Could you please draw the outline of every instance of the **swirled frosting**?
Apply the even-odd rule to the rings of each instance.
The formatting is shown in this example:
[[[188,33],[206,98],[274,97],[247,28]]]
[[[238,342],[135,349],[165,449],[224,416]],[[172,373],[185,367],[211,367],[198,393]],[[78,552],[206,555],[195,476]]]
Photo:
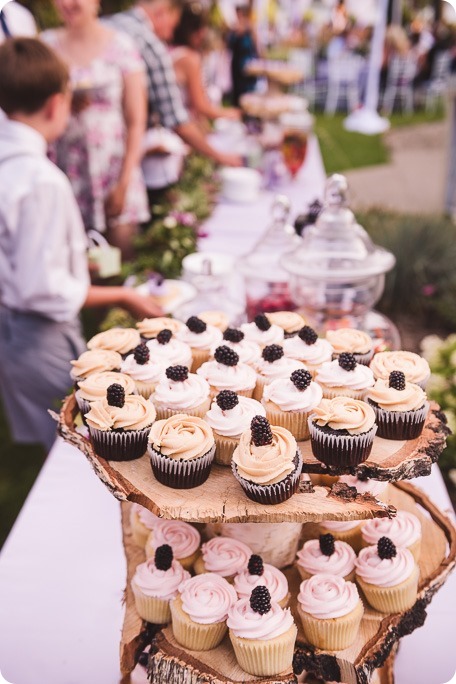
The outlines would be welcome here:
[[[309,386],[304,390],[299,390],[290,379],[286,378],[273,380],[273,382],[265,386],[263,393],[263,402],[271,401],[283,411],[311,411],[319,405],[322,399],[322,388],[315,382],[311,382]]]
[[[155,339],[149,340],[146,344],[150,352],[151,359],[162,360],[165,364],[165,368],[172,365],[183,365],[190,368],[192,363],[192,353],[190,347],[186,344],[173,336],[167,344],[161,344]]]
[[[360,525],[360,521],[357,520],[353,521],[330,521],[325,520],[321,525],[326,529],[330,531],[337,532],[344,532],[349,531],[354,529]]]
[[[146,318],[141,321],[136,323],[136,326],[141,335],[145,338],[155,338],[161,330],[166,329],[170,330],[174,335],[185,326],[181,321],[167,317],[158,317],[156,318]]]
[[[300,586],[300,590],[297,598],[302,610],[316,618],[321,619],[339,618],[347,615],[355,609],[360,601],[358,592],[354,582],[346,581],[341,576],[325,574],[315,574],[310,578],[302,582]]]
[[[377,379],[380,378],[385,380],[389,380],[389,374],[395,370],[399,370],[403,372],[407,381],[413,383],[417,383],[422,382],[427,379],[430,374],[430,370],[428,362],[417,354],[409,351],[391,351],[387,352],[380,352],[375,354],[369,366]]]
[[[264,570],[262,575],[253,575],[246,569],[234,577],[234,587],[240,599],[249,598],[253,589],[257,586],[266,586],[270,593],[272,601],[278,603],[287,596],[288,590],[288,582],[286,577],[280,570],[269,564],[264,563]]]
[[[96,401],[105,397],[107,389],[111,384],[118,384],[122,386],[126,395],[131,394],[136,391],[134,380],[125,374],[109,371],[96,373],[91,375],[83,381],[79,383],[79,387],[77,392],[79,396],[87,401]]]
[[[143,382],[157,383],[164,374],[167,365],[162,360],[151,357],[147,363],[143,364],[138,364],[133,354],[129,354],[122,362],[121,371],[135,380]]]
[[[271,324],[281,327],[285,333],[293,333],[299,331],[305,324],[304,318],[299,314],[295,312],[285,311],[269,312],[267,316]]]
[[[372,350],[373,344],[372,339],[369,334],[363,331],[351,328],[341,328],[336,330],[328,330],[326,334],[326,338],[332,346],[335,353],[338,354],[345,352],[357,354],[364,354],[368,353]]]
[[[112,329],[99,333],[90,339],[87,344],[88,350],[100,349],[104,349],[116,351],[121,354],[125,354],[134,349],[141,341],[139,332],[133,328],[112,328]]]
[[[71,360],[72,369],[71,372],[71,378],[85,378],[94,373],[119,370],[121,367],[122,358],[118,352],[110,350],[100,349],[94,349],[82,353],[77,360]]]
[[[203,544],[201,548],[202,556],[206,571],[225,577],[231,577],[243,571],[247,566],[249,559],[252,554],[251,549],[244,543],[236,539],[225,537],[216,537]]]
[[[351,487],[355,487],[359,494],[364,494],[368,493],[375,497],[381,495],[386,490],[388,483],[373,479],[361,480],[355,476],[349,475],[344,475],[339,477],[339,482],[346,484]]]
[[[192,348],[202,350],[208,350],[221,344],[221,340],[223,339],[222,333],[216,326],[207,325],[205,331],[200,333],[194,333],[185,325],[177,334],[178,339],[184,342]]]
[[[376,546],[370,546],[361,550],[356,561],[356,572],[359,577],[367,583],[382,587],[396,586],[410,577],[415,569],[415,562],[412,554],[407,548],[397,548],[396,556],[386,559],[381,559],[378,555]]]
[[[246,430],[241,436],[240,441],[233,454],[232,461],[236,464],[239,475],[249,481],[262,485],[274,484],[284,479],[295,470],[294,460],[297,452],[297,443],[291,432],[279,426],[271,426],[273,438],[272,444],[264,446],[255,446],[251,439],[251,430]]]
[[[187,379],[180,381],[175,381],[170,379],[163,375],[155,388],[152,399],[155,404],[174,410],[184,411],[187,409],[199,406],[209,398],[210,392],[210,388],[207,382],[200,376],[189,372]]]
[[[167,419],[157,421],[152,427],[149,437],[149,442],[152,448],[166,456],[171,458],[187,460],[200,457],[210,451],[214,444],[213,434],[209,425],[203,419],[183,414],[177,414]]]
[[[370,388],[374,385],[374,377],[370,368],[361,364],[357,364],[354,370],[348,371],[341,367],[337,359],[336,360],[327,362],[321,365],[317,372],[315,379],[318,382],[329,387],[336,387],[345,388],[353,390],[362,390]]]
[[[228,614],[227,625],[234,635],[241,638],[267,640],[273,639],[287,632],[294,624],[290,609],[282,609],[278,603],[272,602],[270,611],[262,615],[252,610],[250,606],[250,598],[245,598],[237,601],[231,608]]]
[[[376,403],[382,409],[388,411],[412,411],[421,408],[425,403],[427,398],[423,389],[414,383],[406,382],[404,390],[399,390],[389,386],[389,380],[379,378],[375,383],[374,387],[367,392],[366,397]]]
[[[92,403],[90,411],[86,415],[86,420],[89,426],[99,430],[106,431],[111,429],[140,430],[145,428],[151,425],[155,419],[156,415],[156,410],[152,403],[146,400],[142,396],[136,395],[127,395],[123,407],[109,406],[107,399],[99,400]]]
[[[229,325],[229,319],[226,313],[222,311],[209,310],[198,314],[198,317],[202,320],[208,325],[218,328],[223,333]]]
[[[132,504],[132,512],[136,514],[142,524],[150,530],[152,530],[160,519],[159,517],[150,511],[146,508],[136,503]]]
[[[248,340],[244,338],[244,339],[237,343],[223,339],[223,345],[227,346],[238,354],[240,362],[252,365],[261,357],[261,349],[259,345],[251,340]],[[211,356],[213,356],[218,345],[217,345],[211,349]]]
[[[256,384],[256,374],[253,368],[244,363],[240,362],[233,366],[228,366],[214,360],[203,363],[197,370],[197,374],[203,378],[213,387],[220,389],[228,389],[233,391],[237,391],[253,389]]]
[[[313,366],[319,366],[324,363],[330,361],[332,357],[333,351],[332,347],[327,340],[320,338],[313,344],[308,345],[298,336],[286,339],[283,344],[285,355],[291,358],[297,359]]]
[[[324,574],[337,575],[343,577],[348,575],[354,570],[355,566],[356,555],[351,546],[347,543],[339,540],[335,540],[334,545],[335,549],[333,554],[329,556],[322,553],[318,539],[313,539],[306,542],[302,548],[297,554],[297,562],[304,570],[310,574]]]
[[[419,519],[411,513],[399,510],[395,518],[390,519],[386,518],[373,519],[365,522],[362,527],[362,537],[369,545],[375,545],[381,537],[386,536],[390,538],[397,547],[405,548],[415,543],[421,536],[421,524]]]
[[[267,361],[261,357],[254,365],[255,368],[260,375],[268,381],[274,380],[278,378],[282,378],[289,377],[293,371],[306,368],[304,364],[296,359],[294,359],[284,356],[272,362]]]
[[[337,397],[330,400],[324,398],[317,408],[313,411],[312,418],[315,423],[320,427],[327,426],[335,430],[346,430],[351,434],[359,434],[367,432],[375,425],[375,414],[371,406],[362,401],[344,397]]]
[[[173,560],[170,568],[166,571],[157,569],[155,566],[154,559],[151,558],[137,566],[132,582],[144,594],[151,597],[159,598],[163,600],[170,600],[177,596],[179,586],[185,581],[190,578],[190,573],[184,569],[182,565],[177,560]]]
[[[262,347],[272,344],[282,344],[284,337],[284,332],[282,328],[277,325],[272,324],[268,330],[264,331],[259,329],[255,322],[241,324],[240,328],[247,339],[257,343]]]
[[[205,420],[215,432],[222,436],[238,438],[249,428],[252,418],[256,415],[266,416],[266,411],[261,403],[253,399],[242,396],[238,396],[239,403],[232,409],[224,410],[220,408],[215,400],[212,403],[210,410],[206,413]]]
[[[175,559],[183,559],[192,556],[197,550],[201,541],[200,535],[196,528],[189,524],[178,520],[166,520],[160,519],[155,526],[153,531],[149,537],[147,543],[147,548],[148,552],[153,551],[164,544],[168,544],[173,549],[173,555]]]
[[[196,576],[185,581],[180,587],[180,595],[182,602],[182,610],[195,622],[201,624],[212,624],[222,622],[226,620],[230,607],[237,601],[237,595],[233,587],[224,579],[219,575],[211,573],[206,573]]]

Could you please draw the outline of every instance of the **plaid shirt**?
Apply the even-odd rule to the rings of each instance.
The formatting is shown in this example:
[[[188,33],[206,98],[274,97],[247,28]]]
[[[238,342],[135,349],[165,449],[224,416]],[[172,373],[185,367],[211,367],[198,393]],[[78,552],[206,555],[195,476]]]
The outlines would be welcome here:
[[[190,119],[184,106],[176,78],[171,58],[166,46],[156,35],[148,18],[140,8],[135,8],[129,11],[113,15],[109,20],[117,29],[127,34],[132,38],[144,61],[146,66],[148,82],[149,122],[153,126],[154,115],[158,115],[161,125],[171,130]]]

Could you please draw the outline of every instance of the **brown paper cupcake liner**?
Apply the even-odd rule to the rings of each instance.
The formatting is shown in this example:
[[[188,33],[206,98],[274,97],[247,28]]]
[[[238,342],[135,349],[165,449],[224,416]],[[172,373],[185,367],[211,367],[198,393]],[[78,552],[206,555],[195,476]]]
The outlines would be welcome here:
[[[413,607],[416,602],[419,576],[419,569],[416,565],[413,572],[410,577],[396,586],[386,587],[380,587],[365,582],[357,575],[356,580],[360,588],[363,592],[368,603],[374,608],[380,612],[385,613],[397,613],[406,611]]]
[[[173,459],[158,452],[149,446],[149,452],[152,470],[157,480],[168,487],[179,489],[188,489],[196,487],[202,484],[208,479],[215,452],[215,443],[214,446],[205,454],[197,458],[185,460],[183,459]]]
[[[231,466],[232,456],[236,447],[239,443],[239,439],[220,435],[214,431],[214,436],[216,448],[214,461],[220,465]]]
[[[376,415],[376,420],[378,428],[377,436],[385,439],[396,440],[409,440],[418,438],[422,432],[430,406],[429,402],[426,402],[421,408],[414,411],[386,411],[370,401],[368,403],[373,409]]]
[[[210,359],[210,350],[205,350],[192,348],[192,359],[191,370],[190,368],[191,373],[195,373],[198,368],[204,363]]]
[[[295,457],[295,470],[291,473],[283,480],[277,483],[268,485],[259,485],[247,480],[240,475],[236,464],[232,461],[232,471],[247,496],[252,500],[261,504],[272,505],[278,504],[289,499],[299,489],[300,478],[302,467],[302,459],[300,451],[298,450]]]
[[[171,610],[173,634],[177,642],[186,649],[200,651],[210,650],[218,646],[223,639],[227,631],[226,621],[210,624],[200,624],[193,621],[182,609],[182,602],[180,597],[176,597],[171,603]]]
[[[369,456],[372,449],[373,441],[378,427],[375,425],[368,431],[364,433],[356,435],[337,435],[333,433],[326,433],[317,427],[310,416],[308,423],[310,433],[312,452],[316,458],[327,465],[354,466],[366,460]]]
[[[275,406],[273,402],[267,401],[269,402],[262,402],[266,410],[266,416],[271,425],[281,426],[291,432],[297,441],[304,441],[310,438],[308,423],[308,419],[310,411],[284,411]]]
[[[92,445],[97,455],[108,460],[117,461],[130,461],[141,457],[146,453],[148,444],[148,437],[151,429],[151,425],[141,430],[132,430],[118,431],[110,430],[104,431],[93,428],[89,424],[89,432]]]
[[[297,627],[293,624],[287,632],[272,639],[266,640],[239,638],[230,629],[229,634],[238,665],[249,674],[263,677],[277,675],[283,672],[291,669],[295,643],[297,632]]]
[[[356,640],[364,610],[360,599],[355,609],[346,615],[338,618],[321,619],[313,616],[307,612],[303,611],[299,603],[297,607],[299,616],[301,620],[305,637],[308,642],[317,648],[330,651],[339,651],[349,647]]]
[[[171,622],[171,613],[168,600],[148,596],[144,594],[132,581],[131,586],[134,596],[136,609],[140,617],[145,621],[156,624],[166,624]]]

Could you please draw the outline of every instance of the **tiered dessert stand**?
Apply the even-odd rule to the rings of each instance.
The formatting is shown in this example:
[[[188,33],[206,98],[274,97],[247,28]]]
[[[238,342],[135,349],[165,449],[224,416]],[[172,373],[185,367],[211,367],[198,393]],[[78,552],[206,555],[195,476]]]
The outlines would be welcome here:
[[[59,430],[62,436],[85,454],[99,477],[122,504],[123,539],[127,561],[127,583],[125,593],[125,614],[120,653],[121,670],[127,681],[145,647],[150,645],[149,678],[155,684],[239,684],[244,683],[269,684],[324,681],[366,684],[375,678],[383,684],[393,684],[392,663],[399,639],[424,623],[427,605],[446,579],[456,562],[456,530],[451,521],[417,488],[401,480],[428,474],[443,449],[448,430],[436,404],[432,405],[423,433],[418,439],[408,442],[388,441],[376,437],[370,459],[353,470],[329,469],[314,459],[308,442],[300,443],[305,468],[317,482],[324,475],[351,472],[389,482],[389,503],[385,504],[368,495],[359,495],[354,488],[338,484],[328,487],[303,481],[299,492],[286,502],[275,506],[264,506],[248,500],[228,467],[214,465],[206,483],[192,490],[173,490],[158,483],[153,476],[147,455],[132,462],[111,462],[98,457],[85,437],[76,430],[75,421],[78,411],[74,396],[70,394],[60,412]],[[130,582],[137,565],[145,560],[144,551],[133,543],[129,521],[130,505],[135,501],[162,517],[196,523],[268,523],[261,531],[266,531],[264,553],[271,552],[273,535],[287,536],[285,523],[309,523],[302,528],[302,540],[316,535],[316,523],[325,520],[351,520],[394,515],[397,509],[409,510],[419,517],[422,525],[422,548],[418,597],[414,607],[405,613],[384,615],[366,606],[357,640],[350,648],[336,653],[320,651],[308,645],[299,630],[292,670],[270,678],[255,677],[247,674],[237,665],[228,637],[214,651],[190,652],[178,645],[170,627],[157,627],[143,622],[136,612]],[[292,597],[290,604],[293,612],[300,580],[297,571],[290,565],[283,569],[288,578]]]

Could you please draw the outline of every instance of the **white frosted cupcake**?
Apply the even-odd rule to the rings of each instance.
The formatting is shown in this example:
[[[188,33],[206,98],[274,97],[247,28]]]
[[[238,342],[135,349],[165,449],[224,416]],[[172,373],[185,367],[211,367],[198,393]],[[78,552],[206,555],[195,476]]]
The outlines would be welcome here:
[[[91,374],[85,380],[78,382],[78,388],[75,393],[76,401],[83,417],[86,415],[94,401],[98,401],[106,397],[107,388],[112,384],[118,384],[122,386],[126,395],[133,394],[137,392],[135,383],[133,379],[125,374],[111,371],[104,371]]]
[[[77,383],[95,373],[104,372],[112,372],[119,371],[121,367],[122,359],[121,355],[116,351],[101,349],[94,349],[82,353],[77,359],[70,362],[72,366],[70,373],[71,378]]]
[[[321,535],[331,534],[335,540],[344,542],[349,544],[357,554],[362,547],[362,541],[361,534],[362,524],[359,520],[353,521],[329,521],[324,520],[319,525],[319,531]]]
[[[318,370],[316,374],[315,379],[321,386],[323,390],[323,396],[328,399],[341,396],[362,400],[368,391],[374,384],[374,377],[370,368],[362,364],[357,363],[353,354],[344,352],[338,356],[336,360],[324,363]]]
[[[380,538],[385,536],[391,539],[397,548],[407,548],[413,555],[416,561],[419,561],[421,553],[421,544],[422,532],[420,520],[414,514],[398,509],[397,514],[394,518],[380,518],[367,521],[362,524],[361,534],[363,547],[376,545]]]
[[[163,362],[165,367],[173,365],[181,365],[186,366],[190,369],[192,362],[192,352],[189,346],[176,338],[174,333],[168,329],[163,329],[158,332],[156,337],[148,341],[146,345],[150,352],[152,359]]]
[[[257,343],[262,347],[272,344],[282,344],[284,337],[284,330],[277,325],[272,325],[266,314],[258,314],[251,323],[246,323],[241,325],[241,330],[244,334],[246,339]]]
[[[210,358],[210,350],[220,344],[222,339],[222,333],[217,327],[208,325],[202,320],[196,316],[191,316],[187,321],[185,326],[177,333],[178,339],[187,344],[191,349],[193,359],[191,369],[193,373],[206,361]]]
[[[147,559],[154,557],[157,548],[165,544],[169,545],[172,549],[174,559],[178,561],[187,570],[191,570],[198,554],[201,538],[199,533],[194,526],[181,521],[160,519],[154,527],[148,538],[145,549]]]
[[[282,328],[284,332],[285,338],[294,337],[305,324],[305,319],[298,312],[284,311],[268,312],[268,318],[272,325],[276,325]]]
[[[307,369],[315,376],[316,371],[320,368],[322,364],[329,362],[332,358],[333,351],[332,347],[328,341],[318,337],[317,333],[310,326],[303,326],[296,336],[284,341],[284,350],[287,357],[296,359],[304,363]]]
[[[112,328],[112,329],[99,333],[90,339],[87,344],[88,350],[101,349],[105,349],[118,352],[124,357],[134,349],[141,341],[139,332],[133,328]]]
[[[151,398],[157,410],[157,416],[159,420],[168,418],[178,413],[184,413],[202,418],[210,408],[210,388],[208,383],[200,376],[189,372],[188,366],[176,365],[167,368],[156,386]]]
[[[174,335],[185,326],[181,321],[167,317],[157,317],[155,318],[147,318],[136,323],[136,326],[142,338],[148,340],[155,338],[164,329],[170,330]]]
[[[333,348],[333,354],[335,359],[342,353],[347,352],[353,354],[357,363],[368,365],[373,355],[373,341],[369,334],[363,331],[352,328],[341,328],[334,330],[328,330],[326,334],[326,338]]]
[[[339,482],[347,485],[350,487],[355,487],[359,494],[369,494],[382,501],[387,502],[389,501],[388,492],[388,482],[384,482],[372,479],[361,479],[356,476],[350,475],[344,475],[339,477]]]
[[[246,339],[244,334],[240,329],[228,328],[223,332],[223,341],[211,350],[211,356],[213,357],[218,346],[222,344],[230,348],[238,354],[240,362],[248,364],[253,366],[260,357],[261,355],[261,348],[256,342]]]
[[[347,543],[335,539],[332,534],[320,535],[319,539],[314,539],[307,541],[297,553],[296,566],[303,580],[308,579],[313,575],[318,574],[323,574],[338,575],[348,581],[354,580],[356,555],[352,547]]]
[[[286,357],[282,346],[274,344],[268,345],[262,350],[261,357],[253,365],[257,373],[257,381],[254,393],[254,398],[261,400],[263,396],[264,387],[273,381],[280,378],[288,378],[294,370],[306,370],[306,367],[299,361]]]
[[[290,596],[288,589],[288,581],[285,575],[278,569],[272,565],[263,562],[262,557],[256,554],[252,554],[249,559],[247,567],[235,576],[234,581],[234,587],[240,599],[250,598],[253,589],[258,586],[265,586],[269,591],[272,601],[278,603],[283,609],[287,606]]]
[[[151,358],[150,352],[146,344],[142,343],[135,348],[132,354],[130,354],[122,361],[121,372],[131,377],[135,382],[136,389],[144,398],[148,399],[154,390],[160,379],[164,374],[166,367],[165,363],[161,360],[156,358]]]
[[[416,384],[425,389],[430,376],[430,368],[428,362],[423,358],[415,353],[407,351],[388,351],[375,354],[369,366],[373,372],[376,379],[382,379],[388,381],[391,371],[402,371],[407,382]]]
[[[197,370],[197,374],[210,384],[212,398],[223,390],[231,390],[242,396],[252,397],[256,382],[256,374],[253,368],[239,361],[239,357],[237,353],[225,345],[220,345],[215,351],[213,361],[208,361],[202,364]]]
[[[203,544],[201,548],[201,554],[195,563],[194,569],[197,574],[208,572],[214,573],[223,577],[228,581],[232,582],[235,576],[247,567],[249,559],[252,554],[251,549],[244,543],[236,539],[225,537],[216,537]]]
[[[144,507],[136,503],[133,503],[130,512],[130,523],[133,540],[136,544],[144,549],[149,536],[156,524],[161,519],[153,513]]]

